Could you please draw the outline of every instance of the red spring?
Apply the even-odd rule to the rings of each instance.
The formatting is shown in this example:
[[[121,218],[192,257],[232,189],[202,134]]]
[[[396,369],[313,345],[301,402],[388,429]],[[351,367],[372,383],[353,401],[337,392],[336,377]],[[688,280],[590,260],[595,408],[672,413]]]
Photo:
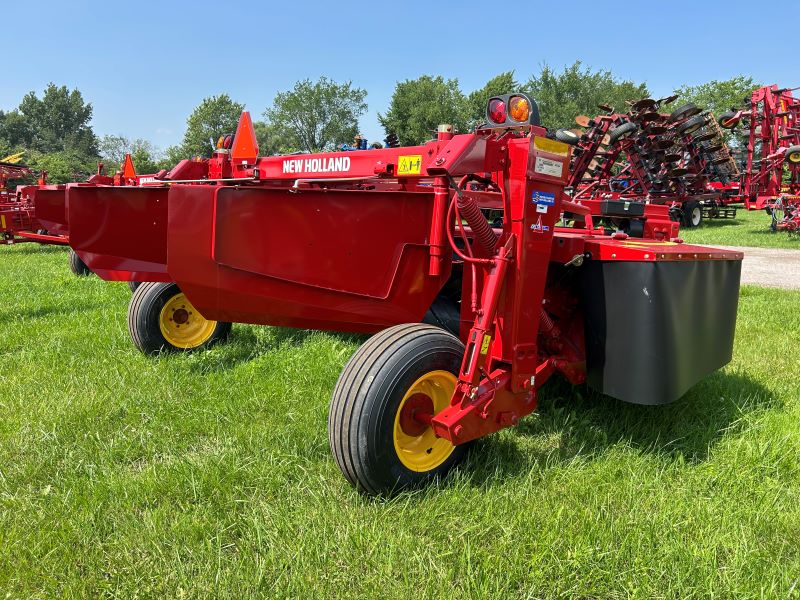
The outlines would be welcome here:
[[[475,199],[471,197],[467,194],[459,193],[457,199],[457,207],[460,214],[470,227],[476,239],[489,256],[494,255],[497,242],[497,237],[487,220],[482,213]]]

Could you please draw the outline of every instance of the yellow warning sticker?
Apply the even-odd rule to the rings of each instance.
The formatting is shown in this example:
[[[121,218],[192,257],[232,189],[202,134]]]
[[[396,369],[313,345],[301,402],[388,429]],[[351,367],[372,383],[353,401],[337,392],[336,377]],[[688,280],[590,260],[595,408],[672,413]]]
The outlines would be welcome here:
[[[541,137],[534,137],[534,148],[538,150],[562,156],[568,156],[569,152],[569,145],[561,142]]]
[[[421,155],[406,155],[398,157],[397,175],[417,175],[421,174]]]
[[[488,351],[491,340],[491,336],[486,336],[484,337],[482,342],[480,354],[485,355]]]

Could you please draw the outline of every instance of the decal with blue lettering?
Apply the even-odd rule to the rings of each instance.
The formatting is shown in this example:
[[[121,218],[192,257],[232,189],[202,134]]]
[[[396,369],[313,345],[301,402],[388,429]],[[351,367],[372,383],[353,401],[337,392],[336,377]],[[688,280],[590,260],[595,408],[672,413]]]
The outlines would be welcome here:
[[[538,191],[534,190],[532,195],[532,199],[534,203],[538,205],[551,206],[555,205],[555,194],[550,192]]]

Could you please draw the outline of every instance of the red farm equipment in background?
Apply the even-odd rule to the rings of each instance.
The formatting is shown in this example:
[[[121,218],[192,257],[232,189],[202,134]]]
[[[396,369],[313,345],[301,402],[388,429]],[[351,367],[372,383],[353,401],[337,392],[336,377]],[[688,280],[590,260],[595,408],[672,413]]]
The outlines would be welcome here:
[[[235,136],[224,138],[210,161],[183,161],[156,181],[137,186],[67,185],[71,246],[103,279],[148,281],[135,290],[127,316],[134,343],[146,352],[200,347],[226,337],[230,322],[374,333],[346,365],[334,390],[328,422],[331,451],[346,478],[366,493],[384,493],[431,480],[456,465],[471,441],[514,424],[537,407],[537,391],[554,373],[625,401],[650,404],[669,403],[731,359],[742,254],[679,243],[671,230],[648,229],[640,240],[596,226],[590,210],[567,197],[572,149],[541,128],[535,103],[522,93],[491,98],[485,126],[458,136],[442,125],[436,139],[420,146],[259,158],[250,116],[244,112]],[[571,227],[558,226],[564,212],[577,216]],[[499,215],[489,224],[485,214]]]
[[[776,84],[755,89],[741,109],[729,111],[720,116],[719,121],[723,128],[734,130],[741,124],[740,155],[744,160],[745,166],[741,179],[740,199],[750,211],[764,209],[772,216],[772,230],[797,231],[800,224],[798,205],[800,201],[800,98],[793,94],[798,88],[779,88]]]
[[[46,244],[69,245],[69,227],[66,203],[66,184],[47,184],[46,173],[42,172],[36,184],[18,185],[9,210],[14,211],[16,227],[11,238],[9,231],[8,243],[23,241],[33,241]],[[104,174],[104,165],[99,163],[97,173],[88,178],[84,185],[123,186],[136,186],[153,179],[153,175],[137,175],[130,155],[126,154],[121,169],[112,176]],[[73,273],[80,276],[88,275],[92,272],[71,248],[69,254],[69,266]],[[30,174],[30,170],[25,167],[25,174]]]
[[[8,189],[8,181],[32,176],[32,171],[26,166],[16,162],[22,155],[18,154],[0,161],[0,244],[7,245],[25,242],[35,242],[47,244],[68,245],[66,237],[56,232],[50,232],[37,217],[34,204],[30,197],[19,190],[29,186],[20,186],[16,192]]]
[[[575,146],[567,189],[574,201],[590,208],[592,214],[610,228],[620,230],[632,236],[665,239],[677,236],[679,222],[688,227],[698,227],[704,218],[734,218],[737,210],[727,205],[735,200],[732,183],[740,174],[713,116],[688,103],[669,113],[658,112],[660,107],[677,99],[673,96],[662,100],[644,99],[632,104],[628,113],[616,113],[611,106],[600,106],[606,112],[591,119],[582,115],[576,119],[580,132],[560,130],[555,133],[557,138]]]

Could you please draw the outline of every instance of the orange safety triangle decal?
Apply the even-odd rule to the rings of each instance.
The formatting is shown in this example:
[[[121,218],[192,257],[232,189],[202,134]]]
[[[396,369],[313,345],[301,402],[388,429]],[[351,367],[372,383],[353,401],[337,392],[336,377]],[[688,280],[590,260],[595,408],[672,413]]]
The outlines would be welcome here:
[[[136,178],[136,173],[132,159],[130,154],[126,154],[125,157],[122,169],[122,174],[124,178]]]
[[[246,162],[253,165],[258,155],[259,149],[252,121],[248,111],[244,111],[241,115],[231,150],[231,158],[233,162]]]

